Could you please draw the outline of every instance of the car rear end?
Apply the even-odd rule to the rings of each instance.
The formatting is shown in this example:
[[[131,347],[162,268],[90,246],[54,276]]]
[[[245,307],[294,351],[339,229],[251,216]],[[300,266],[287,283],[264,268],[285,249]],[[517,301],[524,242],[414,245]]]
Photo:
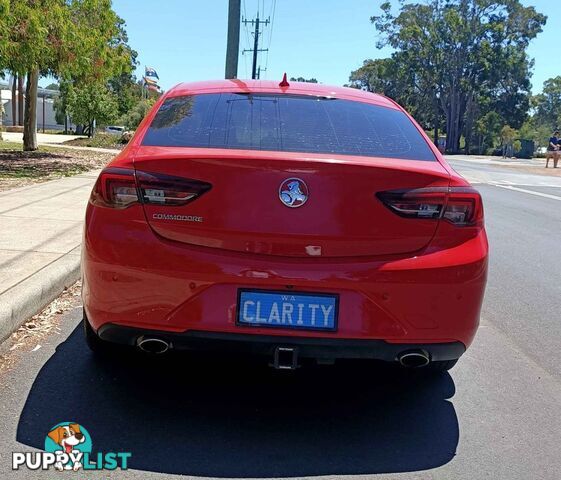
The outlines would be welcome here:
[[[477,328],[487,271],[487,246],[480,195],[450,169],[413,120],[395,104],[385,98],[351,90],[295,85],[285,88],[261,82],[247,83],[236,81],[213,85],[184,85],[166,94],[141,125],[130,145],[101,173],[88,205],[83,248],[83,295],[87,326],[98,339],[161,352],[167,348],[240,351],[267,355],[277,367],[293,368],[302,357],[328,361],[338,358],[371,358],[417,365],[455,361],[470,344]]]

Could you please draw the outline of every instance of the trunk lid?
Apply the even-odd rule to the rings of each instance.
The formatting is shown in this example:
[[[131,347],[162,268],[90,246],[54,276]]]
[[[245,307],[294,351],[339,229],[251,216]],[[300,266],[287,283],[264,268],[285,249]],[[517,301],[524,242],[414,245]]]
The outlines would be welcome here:
[[[291,257],[351,257],[411,253],[428,245],[437,228],[438,220],[422,220],[403,218],[390,211],[376,196],[376,192],[403,188],[444,187],[449,186],[449,174],[438,161],[420,161],[366,157],[332,156],[275,152],[144,146],[137,151],[134,162],[137,171],[161,174],[206,182],[213,187],[190,203],[177,206],[150,204],[143,205],[147,220],[153,230],[164,238],[188,244],[230,251]],[[301,193],[307,196],[305,201],[294,186],[287,179],[296,179]],[[295,201],[291,208],[283,203],[281,196],[289,203]],[[292,188],[295,195],[286,192]]]

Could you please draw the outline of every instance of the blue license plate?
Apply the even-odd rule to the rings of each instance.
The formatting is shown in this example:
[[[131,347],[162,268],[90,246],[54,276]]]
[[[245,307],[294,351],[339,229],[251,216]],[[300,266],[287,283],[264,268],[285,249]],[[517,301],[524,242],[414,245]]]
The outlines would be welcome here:
[[[244,325],[301,329],[308,329],[334,331],[337,326],[338,302],[338,295],[330,294],[306,293],[293,293],[257,290],[239,290],[238,303],[237,324]]]

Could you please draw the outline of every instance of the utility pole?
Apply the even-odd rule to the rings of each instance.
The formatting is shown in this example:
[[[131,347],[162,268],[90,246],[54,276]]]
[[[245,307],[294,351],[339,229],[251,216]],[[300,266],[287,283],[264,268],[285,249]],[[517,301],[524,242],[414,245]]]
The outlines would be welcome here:
[[[258,12],[256,19],[249,21],[245,19],[243,21],[244,25],[251,24],[252,26],[255,25],[254,38],[254,46],[253,50],[247,49],[243,50],[243,53],[251,51],[253,52],[252,75],[252,79],[257,79],[257,56],[258,52],[264,52],[269,50],[267,49],[259,49],[258,47],[260,34],[259,29],[260,24],[265,25],[269,25],[269,19],[262,21],[259,20],[259,14]]]
[[[230,79],[237,78],[239,47],[240,19],[240,4],[241,0],[229,0],[228,21],[227,50],[226,54],[225,75],[225,79]]]

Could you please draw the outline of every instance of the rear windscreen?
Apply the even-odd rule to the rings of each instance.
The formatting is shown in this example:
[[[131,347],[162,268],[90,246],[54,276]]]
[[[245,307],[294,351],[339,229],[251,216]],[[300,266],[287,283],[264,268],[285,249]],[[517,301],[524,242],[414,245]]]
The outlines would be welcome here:
[[[262,94],[220,93],[168,98],[161,106],[145,135],[142,144],[150,146],[199,147],[354,155],[434,161],[435,157],[425,140],[407,116],[401,111],[365,103],[315,96]]]

